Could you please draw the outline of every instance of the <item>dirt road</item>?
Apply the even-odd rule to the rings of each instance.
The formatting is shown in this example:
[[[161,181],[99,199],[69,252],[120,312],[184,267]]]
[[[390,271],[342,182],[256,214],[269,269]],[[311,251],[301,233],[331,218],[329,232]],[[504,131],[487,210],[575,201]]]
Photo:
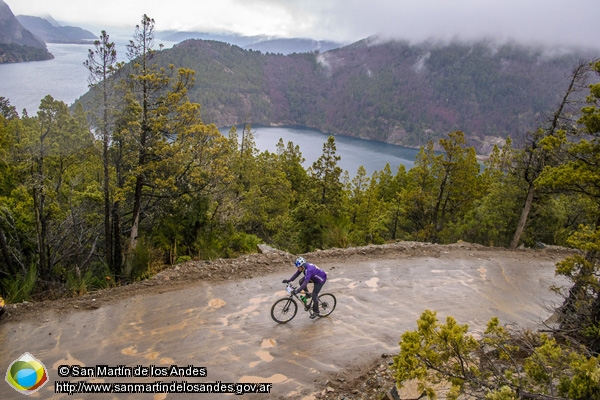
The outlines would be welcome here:
[[[440,319],[451,315],[474,331],[483,329],[490,318],[497,315],[503,323],[533,326],[551,315],[548,307],[561,300],[547,288],[554,283],[560,283],[554,275],[555,264],[569,253],[557,249],[511,251],[464,244],[441,246],[403,242],[391,245],[320,252],[304,255],[328,272],[329,279],[323,291],[334,293],[338,300],[337,307],[330,317],[312,320],[301,309],[293,321],[284,325],[277,324],[270,318],[270,307],[275,300],[284,295],[282,279],[289,278],[294,271],[291,255],[258,255],[207,263],[193,263],[163,272],[153,280],[128,287],[102,291],[82,298],[9,308],[9,317],[0,322],[0,363],[3,375],[10,363],[27,351],[43,363],[49,375],[49,382],[33,397],[47,399],[115,399],[230,398],[232,394],[77,394],[73,396],[55,393],[56,382],[117,383],[187,382],[189,390],[202,390],[190,384],[231,384],[234,389],[268,388],[271,394],[254,394],[252,398],[315,399],[333,376],[355,376],[382,353],[397,353],[400,333],[416,328],[415,321],[425,309],[436,310]],[[173,371],[159,367],[195,367],[181,372],[189,374],[206,372],[206,377],[93,377],[80,374],[96,370],[97,365],[107,365],[114,373],[141,372],[155,366],[154,374]],[[23,399],[22,395],[2,381],[0,388],[3,399]]]

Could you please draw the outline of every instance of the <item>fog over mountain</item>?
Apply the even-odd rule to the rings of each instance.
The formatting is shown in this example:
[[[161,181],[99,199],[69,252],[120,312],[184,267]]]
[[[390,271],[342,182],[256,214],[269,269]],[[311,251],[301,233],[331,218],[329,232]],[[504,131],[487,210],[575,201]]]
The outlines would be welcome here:
[[[155,1],[129,0],[126,8],[121,0],[104,0],[101,7],[91,0],[7,0],[15,14],[42,16],[48,13],[65,25],[79,26],[97,33],[102,29],[112,32],[131,32],[144,13],[155,19],[157,31],[171,31],[204,32],[215,34],[236,34],[242,36],[267,36],[271,38],[303,38],[344,43],[348,44],[376,34],[414,42],[429,40],[468,40],[493,39],[500,42],[515,41],[524,44],[542,44],[554,47],[571,46],[600,48],[600,24],[596,23],[600,11],[600,3],[596,0],[574,0],[567,2],[556,0],[506,0],[493,2],[477,0],[372,0],[368,2],[360,0],[291,0],[284,1],[266,0],[243,1],[237,0],[208,0],[201,2],[190,2],[186,0]]]
[[[48,43],[90,43],[97,37],[92,33],[79,27],[67,26],[62,26],[50,16],[44,17],[38,17],[22,15],[15,16],[22,25],[38,37]]]
[[[285,54],[300,53],[325,52],[342,46],[342,43],[338,43],[329,41],[321,41],[303,38],[289,38],[285,39],[277,38],[273,38],[264,35],[252,36],[246,36],[235,34],[225,34],[227,33],[216,34],[205,32],[169,31],[157,32],[158,39],[174,42],[182,42],[189,39],[213,40],[227,43],[251,50],[259,51],[263,53],[278,53]]]

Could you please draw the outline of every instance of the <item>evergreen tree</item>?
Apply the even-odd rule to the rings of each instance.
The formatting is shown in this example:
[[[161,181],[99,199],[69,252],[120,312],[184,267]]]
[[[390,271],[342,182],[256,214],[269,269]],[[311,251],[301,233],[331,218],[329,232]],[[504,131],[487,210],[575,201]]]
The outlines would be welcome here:
[[[111,219],[112,207],[110,177],[109,145],[111,140],[111,126],[110,122],[111,108],[111,91],[111,83],[110,79],[122,65],[117,62],[117,52],[114,42],[111,42],[106,31],[102,31],[99,40],[94,41],[95,50],[89,49],[88,58],[83,64],[90,72],[89,83],[90,88],[97,87],[101,99],[92,110],[97,112],[93,117],[94,125],[98,128],[102,144],[103,182],[104,206],[104,246],[106,262],[110,270],[119,276],[121,273],[119,259],[115,259],[113,251],[121,248],[113,242]],[[116,237],[117,242],[120,237]]]
[[[406,187],[400,192],[400,200],[406,216],[406,229],[414,240],[427,240],[433,233],[432,219],[435,188],[435,178],[433,174],[433,167],[435,160],[435,155],[433,142],[429,141],[427,145],[422,147],[416,157],[414,165],[408,172]]]
[[[9,120],[18,118],[18,114],[15,107],[11,105],[9,100],[1,96],[0,97],[0,115],[2,115],[5,119]]]
[[[233,222],[236,229],[241,230],[240,235],[250,234],[255,235],[265,241],[272,242],[273,237],[286,221],[294,195],[286,173],[293,165],[287,165],[280,160],[284,153],[280,156],[267,151],[260,153],[256,147],[254,136],[250,126],[246,125],[242,132],[242,137],[238,138],[235,126],[230,131],[230,143],[234,147],[231,165],[231,171],[235,177],[232,188],[235,194],[232,213]]]
[[[587,99],[588,105],[582,108],[581,129],[575,131],[575,140],[569,138],[564,130],[555,137],[547,137],[543,144],[552,148],[566,148],[567,161],[551,168],[546,168],[538,179],[540,185],[554,189],[583,195],[593,202],[595,212],[590,223],[580,226],[568,241],[571,246],[585,251],[584,255],[571,256],[558,264],[557,273],[569,279],[574,284],[568,289],[565,300],[559,311],[560,328],[558,333],[576,341],[585,343],[596,354],[600,353],[600,283],[598,279],[600,272],[600,260],[598,251],[600,244],[600,166],[599,158],[600,152],[600,84],[590,85],[590,93]],[[600,74],[600,61],[595,61],[592,65],[596,73]]]
[[[390,201],[388,208],[388,212],[390,213],[390,239],[394,240],[398,238],[399,229],[402,224],[401,220],[404,221],[404,211],[402,207],[401,196],[402,190],[407,186],[407,174],[406,167],[401,164],[398,169],[393,181],[393,186],[395,189],[393,197]]]
[[[340,179],[342,174],[342,169],[338,166],[338,162],[341,156],[336,155],[336,148],[334,136],[330,135],[323,146],[323,153],[313,164],[309,172],[315,183],[319,196],[318,201],[328,209],[332,215],[338,214],[342,193],[342,184]]]
[[[434,227],[430,240],[435,243],[439,240],[439,235],[446,227],[447,223],[460,219],[480,195],[480,185],[478,177],[480,168],[476,158],[474,148],[465,148],[466,143],[463,132],[456,131],[449,134],[447,139],[440,139],[440,144],[444,150],[444,154],[436,156],[433,171],[436,182],[436,199],[433,206],[432,221]]]
[[[150,262],[145,261],[156,244],[167,254],[166,260],[178,259],[177,242],[187,255],[199,254],[206,226],[200,226],[219,213],[211,194],[223,192],[223,187],[231,182],[228,169],[229,151],[227,141],[214,125],[205,125],[200,118],[200,105],[189,101],[187,93],[194,81],[194,72],[188,69],[171,66],[162,69],[155,61],[154,40],[154,20],[145,15],[126,49],[131,62],[123,71],[129,72],[122,81],[124,93],[120,98],[109,150],[114,167],[115,181],[113,209],[113,265],[126,265],[125,275],[143,276]],[[169,220],[175,213],[185,220],[194,221],[192,227],[183,225],[178,229]],[[143,248],[136,249],[142,230],[145,236]],[[181,240],[181,231],[194,231],[193,236]],[[128,238],[125,252],[120,250],[121,239]],[[204,212],[205,216],[188,217],[185,213]],[[126,262],[122,262],[121,253],[127,254]]]
[[[341,212],[343,203],[343,185],[341,181],[342,169],[337,165],[340,158],[336,153],[335,137],[330,135],[323,146],[323,153],[313,164],[308,171],[310,178],[307,188],[308,192],[307,203],[300,207],[301,212],[308,214],[303,217],[303,232],[308,233],[310,243],[319,248],[327,246],[341,246],[341,242],[347,242],[347,222]]]
[[[368,187],[371,179],[367,177],[365,168],[361,165],[358,169],[356,175],[350,183],[349,191],[350,203],[349,207],[350,207],[351,220],[352,224],[357,225],[359,219],[359,215],[362,211],[363,200],[365,196],[365,192]]]
[[[519,217],[520,207],[519,199],[521,192],[518,178],[515,174],[514,167],[514,151],[511,138],[507,138],[506,142],[501,148],[495,146],[490,156],[485,162],[485,168],[481,175],[482,197],[474,201],[472,208],[467,211],[463,219],[454,224],[452,228],[457,238],[470,242],[491,246],[509,246]]]
[[[54,271],[59,265],[69,272],[73,267],[78,279],[81,279],[81,270],[89,266],[94,259],[97,236],[93,224],[97,217],[96,200],[99,193],[99,185],[94,180],[99,158],[94,156],[92,138],[81,107],[71,116],[65,103],[54,100],[51,96],[47,96],[41,101],[37,117],[25,117],[24,127],[19,133],[20,137],[15,147],[15,156],[21,176],[33,209],[38,270],[43,280],[50,280]]]
[[[18,178],[15,174],[14,164],[11,159],[11,153],[14,149],[16,137],[13,132],[17,129],[16,124],[21,122],[16,117],[14,109],[6,99],[0,97],[0,107],[4,110],[0,114],[0,251],[3,257],[0,260],[0,271],[4,272],[7,276],[15,276],[19,273],[25,275],[27,271],[22,261],[21,251],[19,251],[18,240],[14,240],[17,233],[14,228],[13,218],[10,205],[13,191],[17,186],[19,182]]]
[[[556,145],[561,142],[560,137],[572,129],[574,122],[573,117],[574,107],[579,103],[572,97],[585,87],[589,69],[586,62],[582,62],[573,69],[568,86],[560,103],[550,120],[547,128],[540,128],[529,135],[527,144],[518,163],[518,170],[526,184],[526,193],[520,216],[511,244],[511,248],[516,248],[520,241],[528,219],[534,201],[536,190],[536,180],[546,167],[561,163],[557,159],[560,155],[560,147]],[[555,144],[549,147],[549,141]]]
[[[151,122],[152,111],[157,111],[159,104],[156,100],[165,89],[169,81],[162,71],[157,71],[158,67],[150,63],[153,53],[155,21],[144,14],[141,22],[141,26],[137,24],[134,38],[127,47],[127,54],[130,60],[134,62],[133,71],[130,77],[131,89],[140,105],[139,126],[139,141],[137,166],[139,170],[136,176],[136,180],[133,201],[132,219],[129,246],[131,250],[135,250],[137,243],[140,219],[142,210],[142,192],[145,182],[144,168],[149,162],[151,149],[155,141],[162,139]]]
[[[276,146],[276,151],[280,165],[280,167],[284,172],[288,181],[290,182],[293,193],[293,201],[295,203],[305,194],[308,176],[306,169],[302,165],[305,160],[298,145],[294,145],[291,141],[284,145],[283,140],[280,138]]]

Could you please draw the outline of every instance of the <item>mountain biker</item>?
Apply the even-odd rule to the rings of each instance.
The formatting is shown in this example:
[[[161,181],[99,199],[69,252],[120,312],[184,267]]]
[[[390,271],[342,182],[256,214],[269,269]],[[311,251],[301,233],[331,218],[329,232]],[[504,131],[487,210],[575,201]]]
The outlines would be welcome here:
[[[312,296],[307,290],[307,286],[309,282],[313,282],[312,302],[313,300],[313,312],[310,317],[312,319],[319,317],[318,295],[327,279],[327,273],[314,264],[306,262],[305,258],[298,257],[295,262],[297,270],[291,278],[283,280],[283,283],[293,282],[302,272],[305,275],[299,280],[300,287],[294,290],[294,294],[300,293],[301,291],[305,291],[307,297]]]

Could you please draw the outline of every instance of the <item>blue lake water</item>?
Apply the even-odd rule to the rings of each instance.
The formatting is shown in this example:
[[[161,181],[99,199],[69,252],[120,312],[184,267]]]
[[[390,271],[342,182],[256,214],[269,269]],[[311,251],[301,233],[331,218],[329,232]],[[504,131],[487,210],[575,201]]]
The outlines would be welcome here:
[[[54,98],[70,105],[88,90],[88,72],[83,63],[87,58],[88,50],[94,45],[48,44],[49,51],[56,57],[52,60],[11,64],[0,64],[0,96],[9,99],[11,105],[15,106],[20,116],[25,108],[29,115],[35,115],[42,98],[49,94]],[[408,169],[412,167],[418,150],[379,142],[339,135],[335,136],[337,153],[341,158],[338,165],[349,173],[351,177],[355,176],[360,165],[364,166],[368,174],[382,170],[388,162],[394,175],[401,164]],[[286,145],[290,141],[299,146],[305,161],[304,165],[307,169],[321,156],[324,144],[328,138],[329,134],[309,129],[286,127],[253,127],[258,149],[274,152],[278,141],[281,137]],[[126,38],[115,39],[120,60],[124,59]],[[166,43],[165,47],[171,47],[173,43]]]
[[[88,49],[92,46],[82,45],[60,44],[48,44],[48,49],[56,57],[51,60],[21,63],[0,64],[0,96],[8,99],[20,115],[25,107],[29,115],[35,115],[42,98],[49,94],[54,98],[62,101],[69,105],[82,95],[88,91],[88,80],[89,73],[83,64],[87,57]]]
[[[336,154],[342,158],[337,164],[353,178],[356,174],[358,169],[361,165],[365,168],[368,175],[380,170],[382,170],[388,162],[394,175],[399,166],[403,165],[408,169],[412,168],[418,150],[389,144],[381,142],[350,137],[349,136],[335,135]],[[267,150],[275,153],[277,143],[281,137],[286,145],[290,141],[299,146],[305,161],[304,165],[307,169],[323,154],[323,145],[327,142],[329,134],[310,129],[283,127],[252,127],[257,147],[262,151]]]

